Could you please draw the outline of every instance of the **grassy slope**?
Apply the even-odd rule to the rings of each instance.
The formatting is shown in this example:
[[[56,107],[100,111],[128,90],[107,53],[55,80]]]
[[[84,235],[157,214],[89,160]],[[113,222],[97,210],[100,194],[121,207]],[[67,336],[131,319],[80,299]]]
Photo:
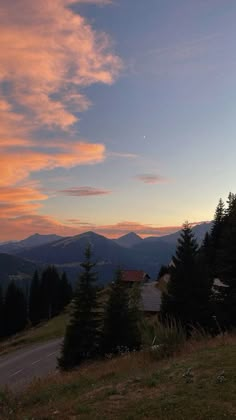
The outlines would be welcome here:
[[[83,367],[78,371],[63,375],[57,374],[44,380],[35,382],[22,395],[15,397],[6,393],[0,395],[0,419],[15,420],[47,420],[51,419],[66,420],[86,419],[131,420],[145,419],[168,420],[226,420],[236,419],[236,336],[223,338],[213,339],[198,343],[188,344],[181,354],[167,361],[156,361],[147,353],[142,352],[91,364]],[[192,367],[193,377],[190,383],[184,375],[189,367]],[[223,369],[225,374],[218,378]]]
[[[15,350],[38,342],[42,342],[46,341],[63,336],[65,331],[66,324],[68,320],[68,313],[64,313],[38,326],[24,331],[4,341],[0,342],[0,356]]]
[[[19,333],[8,339],[0,341],[0,356],[1,356],[10,352],[32,344],[43,342],[64,336],[66,326],[69,320],[69,313],[70,307],[68,306],[65,311],[65,312],[47,322],[45,322],[36,327],[31,328]],[[108,289],[105,289],[99,292],[99,301],[102,306],[107,298]]]

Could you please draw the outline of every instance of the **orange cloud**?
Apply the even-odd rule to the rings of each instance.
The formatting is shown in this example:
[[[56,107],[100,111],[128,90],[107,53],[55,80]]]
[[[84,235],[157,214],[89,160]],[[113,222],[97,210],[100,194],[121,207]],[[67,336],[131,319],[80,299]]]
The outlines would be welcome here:
[[[43,200],[47,198],[47,196],[35,188],[30,186],[24,186],[20,187],[0,187],[0,191],[1,203],[12,202],[12,201],[17,202],[26,202],[30,201]]]
[[[73,187],[68,189],[60,190],[57,192],[64,195],[80,197],[83,197],[105,195],[111,194],[111,192],[110,190],[100,189],[92,187],[88,187],[84,186],[85,187]]]
[[[65,236],[75,235],[79,231],[75,228],[71,228],[62,224],[53,218],[48,216],[43,216],[35,214],[27,215],[29,214],[17,217],[13,217],[5,218],[2,224],[1,229],[1,241],[6,241],[10,239],[14,239],[19,240],[31,235],[37,232],[41,234],[55,233],[60,235]]]
[[[96,225],[76,219],[70,219],[65,223],[60,222],[53,218],[48,216],[44,216],[36,214],[22,214],[22,216],[5,218],[1,228],[1,241],[12,239],[22,239],[36,232],[43,234],[54,233],[64,236],[72,236],[87,231],[92,230],[99,234],[103,235],[110,238],[116,238],[132,231],[134,231],[142,237],[151,236],[162,236],[180,230],[182,226],[168,226],[162,227],[151,225],[147,225],[140,223],[126,221],[111,225]],[[12,234],[14,231],[14,237]]]
[[[37,230],[43,233],[53,231],[66,234],[75,232],[75,228],[65,226],[52,218],[36,214],[48,196],[41,192],[39,184],[29,184],[31,173],[58,168],[71,168],[78,165],[101,163],[106,157],[104,144],[76,140],[76,132],[67,132],[79,119],[77,114],[89,109],[90,101],[84,94],[84,88],[94,83],[110,84],[114,82],[122,67],[121,59],[113,53],[110,39],[106,34],[95,31],[86,19],[69,7],[74,3],[92,3],[100,5],[110,4],[110,0],[58,0],[48,1],[17,0],[16,2],[0,0],[0,41],[1,45],[0,76],[0,163],[1,170],[0,185],[0,202],[1,240],[24,237]],[[41,140],[37,140],[41,128],[64,132],[64,137],[60,136],[60,140],[48,142],[43,135]]]
[[[5,218],[16,217],[27,214],[34,213],[41,207],[41,201],[47,199],[48,197],[46,194],[42,193],[36,183],[31,185],[22,186],[16,187],[0,187],[0,215],[1,225],[5,224]]]
[[[74,143],[69,143],[66,145],[58,145],[57,150],[53,154],[50,150],[45,152],[27,148],[23,150],[11,150],[0,147],[0,165],[1,169],[0,186],[4,186],[14,184],[25,179],[33,172],[44,170],[53,169],[59,167],[70,168],[78,165],[98,163],[105,159],[105,147],[101,144],[91,144],[83,142],[78,142]]]
[[[137,175],[135,178],[147,184],[162,184],[168,182],[168,179],[160,175],[152,174],[144,174],[142,175]]]
[[[8,114],[8,118],[12,118],[8,111],[13,111],[16,105],[23,107],[33,121],[32,129],[36,123],[52,127],[56,126],[65,129],[77,121],[77,117],[68,108],[70,101],[77,104],[76,112],[87,109],[89,105],[87,98],[77,90],[94,83],[106,83],[111,84],[116,78],[122,67],[121,61],[111,50],[110,40],[106,34],[96,32],[86,20],[78,14],[73,12],[69,7],[75,1],[69,0],[55,0],[48,2],[41,0],[33,2],[29,0],[18,0],[12,7],[12,2],[0,1],[1,12],[0,17],[0,35],[1,49],[0,72],[0,82],[7,82],[9,86],[9,93],[0,105],[0,111]],[[25,114],[22,110],[17,116],[25,122]],[[98,4],[106,4],[108,1],[92,1]]]
[[[86,223],[86,230],[92,230],[98,233],[108,237],[115,238],[126,234],[130,232],[135,232],[143,237],[154,235],[155,236],[161,236],[169,234],[180,230],[183,226],[166,226],[162,227],[149,224],[144,224],[137,222],[127,221],[123,221],[125,222],[121,222],[111,225],[99,225]],[[72,225],[77,225],[79,229],[84,231],[84,227],[80,220],[76,221],[76,219],[69,219],[68,222]]]

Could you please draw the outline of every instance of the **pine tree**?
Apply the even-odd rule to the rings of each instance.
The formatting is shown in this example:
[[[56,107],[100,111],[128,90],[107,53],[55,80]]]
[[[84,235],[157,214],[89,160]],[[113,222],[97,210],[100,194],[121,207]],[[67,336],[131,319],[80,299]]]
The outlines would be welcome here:
[[[29,300],[29,318],[32,324],[32,325],[36,325],[40,322],[41,318],[41,290],[39,278],[37,269],[34,274],[33,278],[31,282]]]
[[[208,238],[208,244],[205,240],[205,256],[209,269],[209,275],[213,278],[218,276],[219,266],[219,261],[221,250],[222,237],[225,223],[225,208],[224,203],[222,199],[220,199],[215,211],[212,228],[210,234]]]
[[[64,271],[60,280],[60,299],[59,297],[60,302],[59,306],[61,311],[69,304],[72,298],[73,294],[72,288],[67,278],[67,276],[65,272]]]
[[[209,306],[210,284],[204,273],[204,269],[201,268],[197,257],[198,246],[189,224],[185,223],[177,244],[176,254],[173,258],[173,264],[170,269],[170,279],[167,288],[167,292],[164,292],[162,296],[161,310],[162,318],[172,317],[181,322],[188,332],[194,326],[200,325],[204,327],[208,326],[210,321]]]
[[[225,212],[227,217],[229,214],[230,216],[232,209],[233,209],[236,196],[236,195],[231,192],[230,192],[228,196],[227,203],[227,207]]]
[[[3,331],[4,326],[4,322],[3,318],[4,314],[3,309],[3,300],[2,289],[0,285],[0,339],[2,338],[4,334],[4,329]]]
[[[54,266],[48,266],[42,273],[40,290],[41,298],[41,319],[49,319],[59,314],[60,310],[60,278],[58,272]]]
[[[4,306],[4,335],[8,336],[16,333],[22,330],[26,326],[27,322],[27,304],[26,299],[22,290],[17,287],[14,282],[11,282],[8,287],[6,292]]]
[[[84,361],[98,356],[99,346],[99,328],[100,324],[97,301],[97,290],[95,284],[98,275],[93,270],[96,264],[91,261],[91,249],[89,245],[85,252],[85,260],[80,266],[84,269],[80,275],[79,280],[71,306],[71,312],[69,325],[67,326],[62,348],[61,354],[58,360],[59,367],[63,370],[67,370],[79,365]]]
[[[169,274],[169,267],[165,265],[161,265],[157,278],[157,280],[161,280],[159,279],[162,278],[164,275]]]
[[[218,293],[217,297],[218,303],[218,309],[217,318],[222,327],[229,328],[236,326],[236,197],[234,194],[230,193],[228,201],[228,207],[225,219],[224,228],[222,237],[221,250],[219,265],[220,266],[219,273],[219,277],[225,286],[218,287]]]
[[[110,353],[117,353],[121,350],[130,350],[139,349],[141,341],[138,325],[139,316],[138,318],[137,299],[130,305],[129,290],[126,285],[122,280],[122,274],[121,270],[117,270],[114,283],[111,285],[109,298],[106,306],[104,318],[104,326],[102,342],[102,350],[103,354]]]

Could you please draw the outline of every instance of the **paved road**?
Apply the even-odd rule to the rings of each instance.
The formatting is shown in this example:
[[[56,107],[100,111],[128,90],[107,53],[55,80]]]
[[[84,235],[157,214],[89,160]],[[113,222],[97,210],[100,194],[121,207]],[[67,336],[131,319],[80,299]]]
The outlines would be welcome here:
[[[57,363],[57,357],[59,353],[62,340],[60,338],[46,343],[35,345],[34,346],[25,348],[6,356],[0,357],[0,388],[6,386],[14,390],[19,391],[36,377],[41,377],[45,376],[51,372],[55,371]]]

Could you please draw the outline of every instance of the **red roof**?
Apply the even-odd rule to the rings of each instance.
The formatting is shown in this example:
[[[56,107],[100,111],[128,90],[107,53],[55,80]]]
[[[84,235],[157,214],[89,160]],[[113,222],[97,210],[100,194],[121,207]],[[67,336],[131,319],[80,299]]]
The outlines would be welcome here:
[[[122,280],[126,282],[142,282],[146,279],[145,278],[147,275],[144,271],[140,270],[126,270],[122,271]]]

